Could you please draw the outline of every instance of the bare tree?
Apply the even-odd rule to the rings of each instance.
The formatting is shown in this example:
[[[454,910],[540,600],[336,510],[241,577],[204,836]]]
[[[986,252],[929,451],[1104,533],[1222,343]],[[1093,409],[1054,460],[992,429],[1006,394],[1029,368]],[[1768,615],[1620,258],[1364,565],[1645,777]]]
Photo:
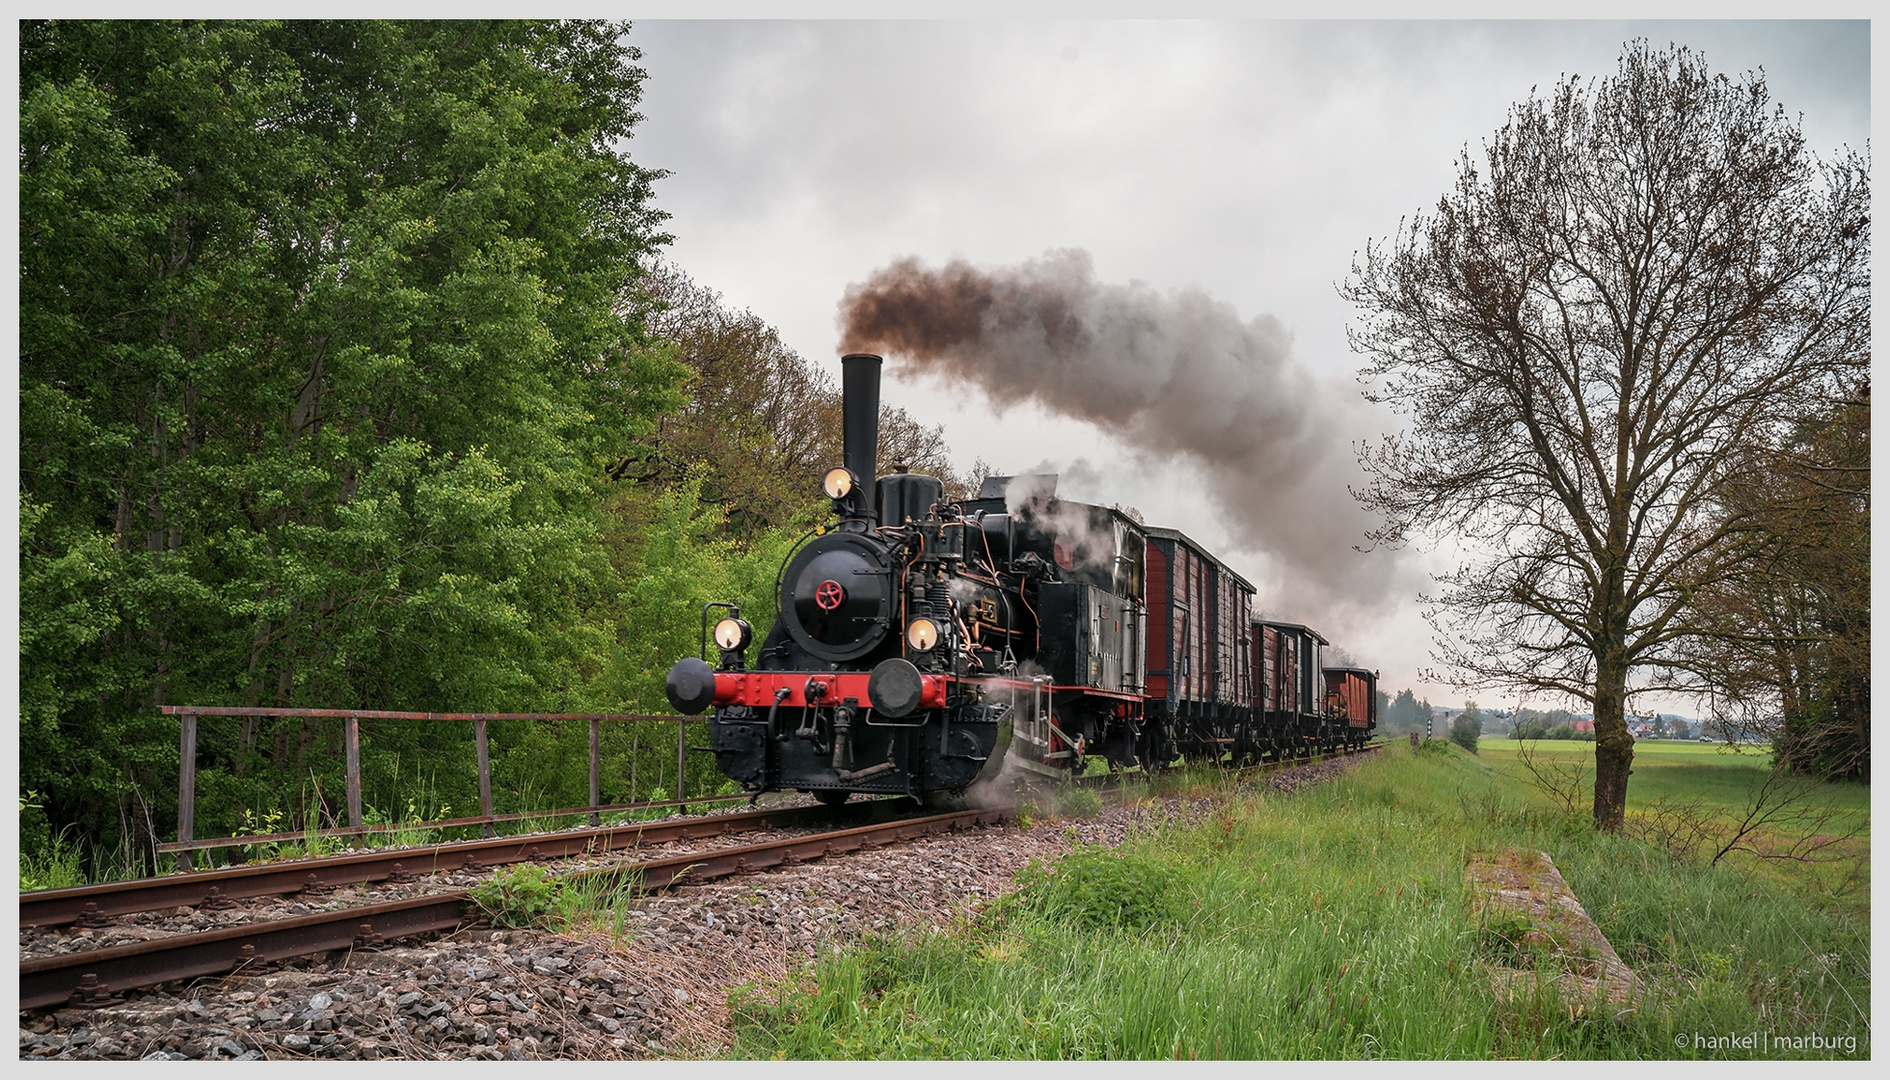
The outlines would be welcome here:
[[[1824,163],[1806,149],[1798,126],[1769,101],[1762,75],[1713,76],[1694,53],[1630,43],[1610,79],[1565,78],[1549,96],[1519,103],[1477,159],[1466,149],[1453,191],[1358,257],[1340,292],[1362,310],[1352,345],[1366,357],[1367,396],[1410,414],[1410,431],[1360,450],[1373,481],[1357,497],[1384,519],[1372,541],[1389,545],[1456,534],[1475,555],[1441,581],[1427,614],[1441,632],[1437,657],[1457,685],[1558,692],[1592,704],[1597,737],[1593,816],[1600,829],[1621,828],[1634,744],[1624,721],[1629,694],[1672,687],[1659,673],[1703,627],[1690,617],[1693,594],[1748,569],[1752,526],[1719,495],[1736,476],[1740,448],[1764,443],[1868,362],[1868,160],[1849,150]]]
[[[735,310],[720,293],[696,283],[674,265],[658,264],[642,280],[637,300],[654,308],[648,318],[651,331],[690,372],[687,406],[662,419],[658,437],[641,459],[622,459],[611,475],[663,484],[705,467],[705,496],[726,506],[731,524],[740,531],[785,523],[810,508],[825,508],[817,485],[823,472],[840,461],[842,397],[832,377],[784,343],[777,330],[749,310]],[[941,428],[923,424],[903,409],[881,404],[878,459],[887,468],[898,463],[939,477],[955,493],[976,482],[955,474]]]

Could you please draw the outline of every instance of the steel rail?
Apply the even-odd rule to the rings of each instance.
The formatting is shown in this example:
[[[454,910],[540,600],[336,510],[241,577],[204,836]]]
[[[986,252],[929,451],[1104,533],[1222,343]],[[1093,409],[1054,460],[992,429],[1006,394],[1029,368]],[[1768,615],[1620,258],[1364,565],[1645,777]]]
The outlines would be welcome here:
[[[233,973],[267,962],[327,951],[370,947],[401,937],[456,928],[470,920],[472,900],[465,889],[430,896],[350,908],[29,960],[21,963],[20,1009],[35,1009],[61,1005],[92,1008],[117,1002],[123,991],[184,979]],[[1010,808],[965,811],[892,821],[825,833],[580,871],[569,878],[631,878],[645,890],[712,879],[744,871],[795,863],[916,837],[1001,822],[1014,813]]]
[[[122,991],[182,979],[229,973],[246,966],[321,952],[359,947],[399,937],[454,928],[464,922],[469,896],[464,890],[418,898],[149,940],[133,944],[21,961],[20,968],[20,1009],[32,1009],[64,1004],[84,1008],[116,1003]]]
[[[401,882],[412,876],[444,871],[471,871],[530,860],[546,860],[775,827],[799,827],[835,820],[874,821],[916,809],[913,800],[898,798],[857,802],[836,808],[809,806],[754,810],[485,840],[473,840],[274,863],[242,864],[221,869],[25,893],[19,896],[20,927],[49,927],[72,924],[100,926],[112,917],[168,908],[209,904],[213,911],[233,900],[305,892],[317,897],[332,887],[390,880]]]

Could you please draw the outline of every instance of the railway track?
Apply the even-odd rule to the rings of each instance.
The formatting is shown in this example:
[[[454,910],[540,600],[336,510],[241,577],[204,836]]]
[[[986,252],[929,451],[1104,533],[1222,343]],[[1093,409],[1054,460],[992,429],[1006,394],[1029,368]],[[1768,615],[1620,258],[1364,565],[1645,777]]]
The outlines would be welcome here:
[[[484,840],[476,840],[273,863],[244,864],[213,870],[21,894],[20,927],[101,926],[114,917],[178,907],[207,905],[213,911],[238,900],[303,893],[316,897],[335,887],[390,881],[398,883],[417,876],[440,872],[473,872],[514,863],[608,853],[675,841],[698,840],[739,832],[833,823],[867,824],[914,811],[918,804],[905,798],[856,802],[837,808],[806,806],[755,810]]]
[[[1252,776],[1320,763],[1330,758],[1341,758],[1373,753],[1382,749],[1387,743],[1381,740],[1365,744],[1356,750],[1339,749],[1323,753],[1314,753],[1306,757],[1292,757],[1260,762],[1228,770],[1229,774],[1236,780]],[[1117,791],[1125,775],[1140,776],[1147,774],[1112,774],[1082,776],[1074,781],[1081,785],[1095,787],[1104,794],[1111,794]]]
[[[323,891],[338,885],[375,882],[440,871],[474,872],[510,863],[607,853],[673,841],[706,839],[731,833],[831,822],[836,814],[856,821],[848,828],[578,871],[565,878],[632,878],[646,891],[813,859],[917,837],[1001,822],[1014,813],[1009,807],[909,817],[913,801],[889,798],[837,808],[795,807],[434,846],[220,870],[22,895],[22,927],[107,923],[111,916],[182,906],[226,906],[237,899]],[[478,916],[476,906],[464,888],[444,892],[27,960],[21,963],[20,1008],[99,1007],[121,1001],[123,991],[184,979],[242,973],[272,962],[326,952],[365,948],[398,938],[455,930]],[[1272,772],[1382,749],[1383,742],[1352,751],[1267,762],[1237,770],[1236,777]]]
[[[120,1001],[123,991],[183,979],[238,973],[249,967],[310,954],[367,947],[400,937],[455,929],[476,916],[476,906],[464,889],[404,900],[358,906],[301,916],[28,960],[20,964],[20,1008],[33,1009],[53,1006],[96,1007]],[[653,859],[580,872],[566,877],[631,877],[645,890],[804,861],[921,836],[1002,822],[1012,813],[1007,807],[899,819],[804,836]]]
[[[1366,743],[1355,750],[1338,749],[1325,753],[1316,753],[1304,758],[1287,758],[1244,766],[1233,771],[1236,778],[1262,774],[1300,766],[1314,764],[1332,758],[1341,758],[1374,753],[1383,749],[1387,742],[1380,740]]]

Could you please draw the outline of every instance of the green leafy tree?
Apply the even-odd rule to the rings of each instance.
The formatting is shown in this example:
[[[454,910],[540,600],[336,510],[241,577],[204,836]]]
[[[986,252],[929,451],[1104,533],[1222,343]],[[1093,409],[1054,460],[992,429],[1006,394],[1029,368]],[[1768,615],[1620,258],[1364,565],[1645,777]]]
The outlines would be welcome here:
[[[1387,726],[1393,730],[1403,732],[1412,731],[1427,732],[1434,719],[1434,714],[1428,699],[1420,701],[1409,688],[1401,691],[1392,701],[1387,712]]]
[[[602,544],[607,469],[679,403],[680,368],[648,340],[633,286],[663,236],[647,170],[625,155],[643,75],[621,24],[495,22],[25,22],[20,31],[21,782],[44,792],[49,817],[99,839],[164,829],[176,726],[153,712],[165,702],[427,709],[546,709],[604,704],[601,661],[619,642],[618,575]],[[229,809],[328,779],[308,814],[333,811],[332,723],[205,723],[200,776],[206,802]],[[368,732],[387,760],[464,756],[469,735],[440,727],[428,733]]]
[[[1696,617],[1724,628],[1722,633],[1692,643],[1684,667],[1714,693],[1713,701],[1732,731],[1763,731],[1792,770],[1826,778],[1869,780],[1870,545],[1869,540],[1869,387],[1866,381],[1837,401],[1798,422],[1779,442],[1754,448],[1741,464],[1740,483],[1728,496],[1726,514],[1754,523],[1755,543],[1745,573],[1693,597]]]
[[[1567,715],[1565,711],[1553,711],[1546,715],[1532,709],[1520,709],[1510,730],[1511,738],[1519,740],[1544,738],[1552,728],[1558,726],[1557,715],[1561,717],[1560,724],[1567,724]]]

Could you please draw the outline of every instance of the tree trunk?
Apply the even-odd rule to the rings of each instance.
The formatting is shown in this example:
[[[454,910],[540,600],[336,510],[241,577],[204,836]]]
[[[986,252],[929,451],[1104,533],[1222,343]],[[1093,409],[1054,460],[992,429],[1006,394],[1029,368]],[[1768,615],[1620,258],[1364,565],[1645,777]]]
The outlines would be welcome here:
[[[1610,644],[1597,659],[1595,694],[1593,703],[1596,736],[1593,814],[1597,830],[1615,832],[1623,828],[1628,778],[1631,773],[1634,739],[1627,729],[1625,713],[1625,687],[1627,668],[1622,658],[1623,646]]]

